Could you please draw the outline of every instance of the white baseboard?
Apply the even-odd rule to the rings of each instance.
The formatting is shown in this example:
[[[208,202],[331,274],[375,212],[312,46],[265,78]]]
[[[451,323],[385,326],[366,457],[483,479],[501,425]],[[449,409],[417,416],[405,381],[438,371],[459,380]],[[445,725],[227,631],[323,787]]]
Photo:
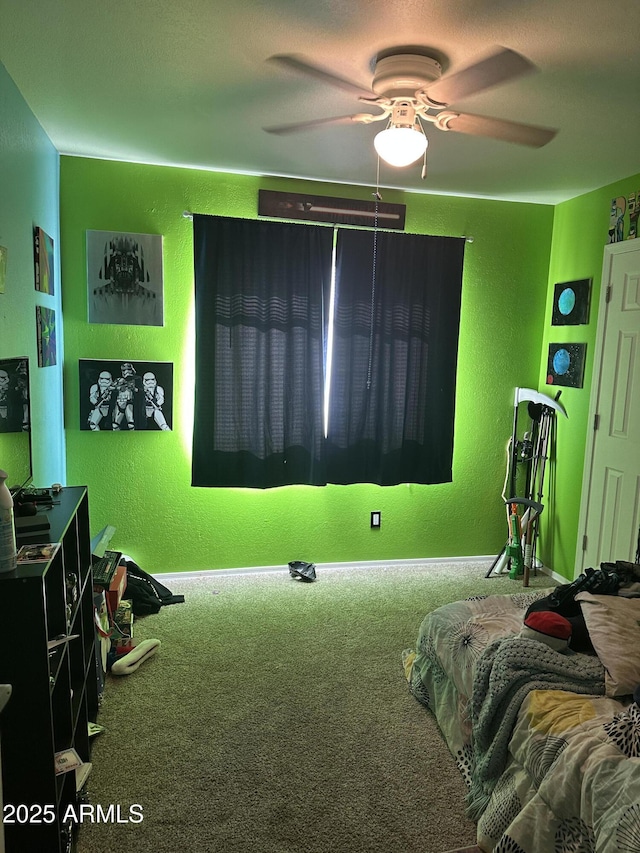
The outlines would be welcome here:
[[[538,569],[538,571],[541,571],[548,575],[559,584],[566,584],[571,582],[569,579],[563,576],[558,573],[551,570],[546,567],[542,567],[542,569]]]
[[[340,570],[371,568],[382,568],[388,566],[414,566],[435,568],[439,565],[455,563],[491,563],[496,555],[478,555],[472,556],[380,560],[372,561],[330,562],[314,564],[318,572],[329,569]],[[177,572],[157,573],[155,575],[161,583],[167,580],[177,580],[190,578],[209,577],[224,575],[240,575],[258,573],[287,572],[289,567],[281,565],[244,567]],[[566,582],[566,579],[556,575],[544,567],[540,567],[536,571],[551,575],[559,582]]]

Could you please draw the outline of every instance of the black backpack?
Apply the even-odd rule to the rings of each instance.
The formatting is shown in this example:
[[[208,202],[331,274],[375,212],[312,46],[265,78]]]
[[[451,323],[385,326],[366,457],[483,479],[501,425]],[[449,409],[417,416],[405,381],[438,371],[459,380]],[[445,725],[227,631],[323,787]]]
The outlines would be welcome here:
[[[162,606],[184,602],[184,595],[173,595],[170,590],[153,577],[143,570],[133,560],[125,560],[127,581],[123,597],[132,601],[132,608],[134,615],[140,616],[158,613]]]
[[[525,620],[531,612],[552,611],[564,617],[571,623],[572,629],[570,648],[574,651],[594,655],[596,653],[590,638],[580,602],[575,600],[575,594],[584,591],[601,595],[616,595],[624,579],[624,573],[618,564],[602,563],[600,569],[589,568],[573,582],[556,587],[551,594],[532,603],[526,611]]]

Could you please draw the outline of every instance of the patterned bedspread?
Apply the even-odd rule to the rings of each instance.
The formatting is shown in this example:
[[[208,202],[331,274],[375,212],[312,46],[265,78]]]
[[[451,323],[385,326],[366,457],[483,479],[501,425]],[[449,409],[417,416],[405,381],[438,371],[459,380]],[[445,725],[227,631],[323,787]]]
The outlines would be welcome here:
[[[471,721],[469,704],[472,693],[475,665],[485,648],[495,640],[518,633],[522,626],[525,611],[532,602],[550,593],[551,589],[504,595],[480,596],[442,606],[426,616],[420,627],[415,651],[407,650],[404,654],[405,671],[413,695],[433,712],[448,745],[465,780],[470,784],[471,757]]]
[[[510,637],[494,641],[484,651],[476,665],[471,704],[473,763],[468,801],[468,815],[477,821],[487,806],[491,795],[507,764],[509,744],[522,703],[531,690],[540,689],[564,690],[584,694],[605,695],[604,668],[597,658],[580,654],[570,655],[562,654],[535,640]]]
[[[477,598],[442,607],[425,617],[419,633],[416,650],[404,653],[405,670],[413,695],[433,711],[451,751],[470,788],[470,800],[477,803],[478,843],[483,851],[513,853],[640,853],[640,707],[601,696],[602,668],[597,658],[561,655],[534,641],[509,639],[519,632],[527,605],[549,591]],[[501,662],[494,672],[498,682],[494,693],[488,686],[499,650],[523,644],[534,644],[544,671],[543,657],[561,658],[553,683],[533,680],[529,689],[515,672],[511,690],[509,668],[518,668],[517,660]],[[564,668],[576,664],[572,673]]]

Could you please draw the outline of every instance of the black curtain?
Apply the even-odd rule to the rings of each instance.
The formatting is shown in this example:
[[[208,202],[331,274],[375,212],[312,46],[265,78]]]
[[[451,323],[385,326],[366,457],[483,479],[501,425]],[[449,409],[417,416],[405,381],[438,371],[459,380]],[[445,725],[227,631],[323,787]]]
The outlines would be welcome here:
[[[298,483],[325,484],[323,402],[326,313],[330,285],[333,230],[327,227],[193,215],[196,321],[196,359],[192,486],[270,487]]]
[[[455,396],[464,239],[341,229],[338,236],[334,331],[327,457],[327,481],[341,484],[365,482],[387,485],[409,482],[426,484],[448,482],[452,480],[452,467]]]

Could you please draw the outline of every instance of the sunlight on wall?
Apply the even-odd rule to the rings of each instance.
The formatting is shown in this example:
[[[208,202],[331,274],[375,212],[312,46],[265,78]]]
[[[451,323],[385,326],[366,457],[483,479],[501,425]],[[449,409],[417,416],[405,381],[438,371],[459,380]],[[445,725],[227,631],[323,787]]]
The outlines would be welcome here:
[[[192,454],[192,440],[194,416],[195,384],[195,301],[193,296],[189,305],[185,328],[184,343],[181,362],[183,366],[182,373],[178,380],[180,382],[179,397],[180,402],[176,420],[179,424],[179,430],[184,454],[190,469]]]

